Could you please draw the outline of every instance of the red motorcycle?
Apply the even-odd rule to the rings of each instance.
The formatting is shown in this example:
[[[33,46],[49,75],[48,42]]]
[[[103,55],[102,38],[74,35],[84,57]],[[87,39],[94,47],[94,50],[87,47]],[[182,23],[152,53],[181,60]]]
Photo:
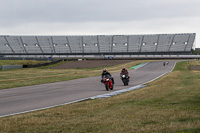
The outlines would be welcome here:
[[[102,84],[103,82],[107,91],[112,90],[113,90],[113,84],[112,79],[109,75],[105,75],[104,77],[103,75]]]

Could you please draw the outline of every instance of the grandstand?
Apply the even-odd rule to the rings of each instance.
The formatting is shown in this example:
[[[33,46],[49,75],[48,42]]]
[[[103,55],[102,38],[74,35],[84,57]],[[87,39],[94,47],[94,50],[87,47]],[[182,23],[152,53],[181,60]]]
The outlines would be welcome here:
[[[178,55],[176,54],[185,55],[190,55],[192,50],[195,40],[196,33],[184,33],[180,34],[166,34],[132,35],[98,35],[88,36],[90,35],[84,36],[16,36],[0,35],[0,56],[4,56],[13,55],[18,56],[35,55],[58,55],[75,56],[79,55],[84,56],[91,55],[95,56],[100,55]]]

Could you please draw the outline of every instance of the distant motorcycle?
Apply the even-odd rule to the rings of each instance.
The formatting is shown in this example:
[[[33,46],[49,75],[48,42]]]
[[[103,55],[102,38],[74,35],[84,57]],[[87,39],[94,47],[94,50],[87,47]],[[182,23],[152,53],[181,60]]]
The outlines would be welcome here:
[[[167,65],[165,64],[167,63],[163,62],[163,66]]]
[[[124,86],[128,85],[129,81],[129,77],[127,73],[122,73],[121,75],[121,79],[124,85]]]
[[[109,75],[105,75],[104,77],[103,75],[103,78],[101,82],[104,83],[105,87],[107,91],[112,90],[113,90],[113,84],[112,79]]]

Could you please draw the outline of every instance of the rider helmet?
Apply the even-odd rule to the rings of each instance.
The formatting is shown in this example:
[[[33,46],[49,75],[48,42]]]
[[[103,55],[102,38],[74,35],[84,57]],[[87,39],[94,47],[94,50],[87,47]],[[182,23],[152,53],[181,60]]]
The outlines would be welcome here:
[[[107,72],[107,69],[105,68],[104,67],[103,72]]]

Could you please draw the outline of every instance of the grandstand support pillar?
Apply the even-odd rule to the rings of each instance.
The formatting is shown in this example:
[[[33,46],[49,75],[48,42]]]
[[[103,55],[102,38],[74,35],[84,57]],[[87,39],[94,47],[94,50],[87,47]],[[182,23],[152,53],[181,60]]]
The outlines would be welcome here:
[[[83,35],[81,38],[81,41],[82,53],[84,53],[84,48],[83,43],[84,45],[83,39]]]
[[[98,51],[100,54],[100,47],[99,40],[99,36],[97,34],[97,41]]]
[[[22,39],[22,37],[20,37],[20,40],[23,48],[26,53],[28,53],[24,45],[24,43]],[[20,43],[18,39],[19,45]]]
[[[142,36],[140,47],[139,53],[140,52],[142,51],[142,47],[144,38],[144,36]]]
[[[159,43],[160,35],[159,33],[157,40],[156,44],[157,42],[156,49],[156,53],[157,51]]]
[[[71,54],[72,52],[71,48],[68,37],[66,35],[67,44],[69,48],[70,52]]]
[[[189,40],[191,35],[190,33],[187,40],[187,44],[185,44],[184,52],[185,50],[186,52],[187,46],[189,44]]]
[[[127,36],[127,53],[129,49],[129,42],[130,44],[129,40],[129,36]]]
[[[22,42],[22,47],[19,40],[16,36],[16,39],[19,45],[22,50],[22,53],[27,53],[23,51],[25,51],[23,44]],[[18,56],[21,57],[21,56],[22,55]]]
[[[51,45],[49,38],[47,38],[47,40],[49,44],[50,50],[51,48],[51,53],[54,53],[54,51]]]
[[[53,40],[53,37],[51,37],[51,41],[54,54],[55,53],[56,53],[55,47],[56,47]]]
[[[39,49],[40,47],[41,52],[44,53],[41,47],[37,37],[34,38],[36,39]]]
[[[113,52],[113,45],[114,39],[114,35],[112,35],[111,44],[111,48],[110,52]]]
[[[142,36],[140,47],[139,53],[140,52],[142,51],[142,47],[144,38],[144,36]]]
[[[8,45],[12,51],[14,54],[15,52],[8,41],[5,35],[4,37]]]
[[[173,44],[174,39],[176,35],[177,34],[173,35],[173,37],[170,43],[170,45],[168,51],[170,51],[171,47]]]

